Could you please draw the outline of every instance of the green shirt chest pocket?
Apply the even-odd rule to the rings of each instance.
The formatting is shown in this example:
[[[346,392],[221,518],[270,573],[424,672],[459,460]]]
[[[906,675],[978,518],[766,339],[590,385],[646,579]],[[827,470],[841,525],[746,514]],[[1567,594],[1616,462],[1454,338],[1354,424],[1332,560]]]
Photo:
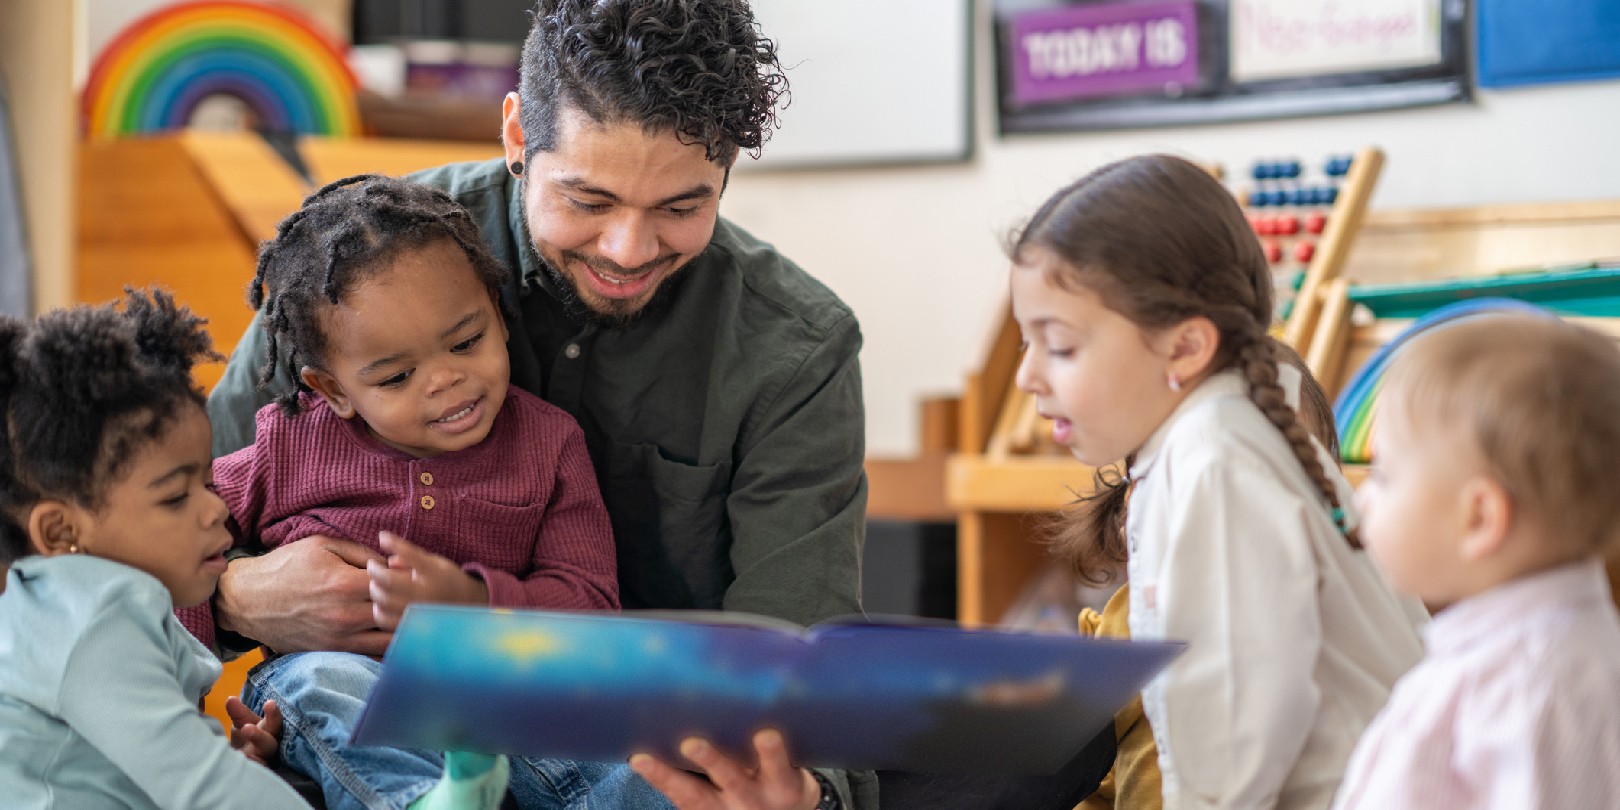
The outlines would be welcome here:
[[[603,497],[613,525],[617,547],[622,602],[626,608],[692,608],[717,609],[733,577],[729,556],[731,537],[726,505],[731,482],[731,464],[692,465],[670,459],[654,444],[614,445],[603,480]]]

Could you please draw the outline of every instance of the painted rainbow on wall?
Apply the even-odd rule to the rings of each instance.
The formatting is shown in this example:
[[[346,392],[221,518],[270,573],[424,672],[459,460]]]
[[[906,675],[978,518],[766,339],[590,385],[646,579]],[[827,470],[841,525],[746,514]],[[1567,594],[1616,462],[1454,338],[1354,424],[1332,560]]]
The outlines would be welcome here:
[[[228,0],[207,0],[164,7],[128,26],[97,56],[81,101],[87,133],[93,136],[116,136],[184,128],[203,99],[224,94],[243,101],[256,117],[258,127],[268,130],[334,136],[359,135],[360,127],[355,95],[356,81],[339,47],[303,16],[283,6]]]
[[[1334,405],[1335,420],[1340,440],[1341,460],[1348,463],[1368,463],[1371,459],[1371,438],[1375,423],[1377,402],[1391,361],[1399,348],[1420,334],[1450,322],[1477,315],[1506,312],[1528,312],[1555,317],[1550,311],[1526,302],[1503,298],[1481,298],[1461,301],[1438,308],[1418,319],[1377,351],[1348,382]]]

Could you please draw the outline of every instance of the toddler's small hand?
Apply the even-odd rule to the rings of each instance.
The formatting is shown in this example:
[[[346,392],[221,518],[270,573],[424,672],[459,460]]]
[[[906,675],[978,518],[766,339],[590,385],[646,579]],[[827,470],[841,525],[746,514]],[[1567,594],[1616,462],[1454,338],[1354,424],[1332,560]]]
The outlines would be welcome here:
[[[256,762],[269,766],[277,760],[279,753],[279,743],[283,722],[279,708],[274,700],[266,700],[264,707],[264,715],[260,716],[249,709],[236,695],[226,698],[226,711],[233,725],[230,735],[230,745]]]
[[[374,617],[380,627],[390,630],[395,629],[406,607],[415,602],[462,604],[488,604],[488,590],[482,580],[462,570],[458,564],[447,558],[427,551],[397,535],[387,531],[379,533],[379,544],[389,555],[387,562],[373,560],[367,563]]]

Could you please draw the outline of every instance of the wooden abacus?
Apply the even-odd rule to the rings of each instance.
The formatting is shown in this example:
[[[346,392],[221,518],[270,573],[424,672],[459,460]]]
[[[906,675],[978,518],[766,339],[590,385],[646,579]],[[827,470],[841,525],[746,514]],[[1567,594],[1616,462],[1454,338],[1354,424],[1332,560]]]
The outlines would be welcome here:
[[[1343,357],[1349,323],[1348,285],[1341,277],[1384,162],[1384,153],[1376,147],[1366,147],[1350,156],[1333,156],[1321,162],[1319,175],[1298,159],[1256,162],[1248,174],[1253,185],[1236,192],[1273,266],[1279,292],[1292,291],[1295,272],[1301,277],[1291,298],[1279,294],[1279,301],[1286,301],[1283,335],[1319,377],[1332,376]]]

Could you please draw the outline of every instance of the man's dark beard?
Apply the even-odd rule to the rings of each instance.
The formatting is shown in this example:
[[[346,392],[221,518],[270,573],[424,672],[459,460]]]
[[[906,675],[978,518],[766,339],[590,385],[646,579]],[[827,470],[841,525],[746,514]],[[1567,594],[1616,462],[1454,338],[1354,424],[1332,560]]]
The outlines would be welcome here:
[[[565,314],[572,319],[592,323],[605,330],[624,330],[648,315],[666,310],[670,305],[674,290],[684,274],[677,270],[662,281],[646,304],[631,312],[601,311],[588,306],[580,295],[574,279],[552,265],[541,256],[541,264],[558,291],[558,299],[563,305]]]
[[[668,309],[675,289],[683,275],[684,266],[676,268],[659,286],[645,305],[632,312],[602,312],[589,307],[580,296],[576,282],[560,269],[554,266],[537,247],[528,226],[529,218],[526,177],[519,177],[519,198],[522,211],[522,227],[524,239],[557,290],[557,297],[568,318],[586,323],[593,323],[604,330],[624,330],[646,316]]]

